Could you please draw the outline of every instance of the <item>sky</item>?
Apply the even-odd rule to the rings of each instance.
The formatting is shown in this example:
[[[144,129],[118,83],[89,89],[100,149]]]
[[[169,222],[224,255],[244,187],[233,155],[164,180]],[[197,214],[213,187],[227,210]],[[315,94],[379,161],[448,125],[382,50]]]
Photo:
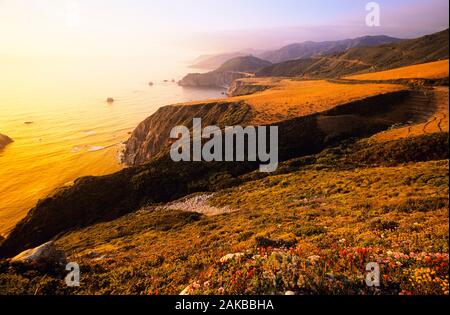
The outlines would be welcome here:
[[[0,0],[0,60],[14,60],[48,58],[56,59],[73,58],[133,58],[164,55],[211,53],[249,49],[260,50],[278,48],[289,43],[310,40],[334,40],[367,35],[378,35],[382,34],[405,38],[417,37],[447,28],[449,23],[448,0],[378,0],[380,7],[381,26],[368,28],[365,23],[367,0],[172,0]]]

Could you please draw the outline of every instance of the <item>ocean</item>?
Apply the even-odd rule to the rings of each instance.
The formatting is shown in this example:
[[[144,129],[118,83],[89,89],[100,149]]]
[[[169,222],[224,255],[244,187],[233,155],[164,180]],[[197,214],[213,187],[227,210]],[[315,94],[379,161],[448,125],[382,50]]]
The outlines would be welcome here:
[[[171,80],[179,81],[185,73],[192,72],[184,62],[176,61],[154,62],[133,60],[120,62],[94,61],[74,62],[70,61],[40,62],[0,62],[0,131],[15,141],[0,152],[0,235],[6,235],[15,224],[26,215],[39,199],[46,197],[58,188],[72,183],[76,179],[83,176],[97,176],[116,172],[123,168],[119,161],[122,144],[137,125],[160,107],[166,105],[196,100],[219,98],[224,90],[187,88],[181,87]],[[111,96],[115,101],[109,104],[106,100]]]

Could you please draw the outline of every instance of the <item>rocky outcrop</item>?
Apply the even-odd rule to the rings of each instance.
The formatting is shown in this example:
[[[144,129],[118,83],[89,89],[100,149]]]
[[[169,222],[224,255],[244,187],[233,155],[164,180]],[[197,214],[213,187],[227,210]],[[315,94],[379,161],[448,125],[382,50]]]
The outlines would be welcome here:
[[[21,253],[14,257],[9,261],[12,263],[32,264],[49,265],[62,265],[67,262],[65,253],[57,249],[52,241],[51,241],[32,249],[27,250]]]
[[[241,72],[223,71],[214,71],[202,74],[198,73],[192,73],[187,75],[181,80],[177,83],[181,86],[190,87],[220,88],[228,88],[234,80],[242,78],[249,77],[250,75],[246,73]]]
[[[221,65],[218,69],[204,74],[194,73],[189,74],[178,83],[182,86],[203,87],[211,87],[228,88],[236,79],[251,77],[254,73],[263,68],[271,65],[270,62],[251,56],[241,56],[227,61]]]
[[[2,134],[0,134],[0,150],[4,148],[7,145],[13,142],[13,140],[7,136]]]
[[[228,102],[217,102],[215,103],[203,104],[184,106],[186,105],[174,105],[161,108],[153,115],[148,118],[138,125],[127,142],[123,156],[123,162],[128,165],[138,165],[167,152],[171,143],[170,134],[173,127],[182,125],[191,128],[192,124],[193,118],[201,118],[204,125],[213,125],[222,127],[226,125],[240,125],[250,120],[251,116],[251,110],[249,106],[241,102],[236,103]]]
[[[227,92],[227,95],[231,97],[248,95],[263,91],[273,87],[272,85],[256,84],[252,82],[250,82],[245,79],[239,79],[234,81],[233,81]]]

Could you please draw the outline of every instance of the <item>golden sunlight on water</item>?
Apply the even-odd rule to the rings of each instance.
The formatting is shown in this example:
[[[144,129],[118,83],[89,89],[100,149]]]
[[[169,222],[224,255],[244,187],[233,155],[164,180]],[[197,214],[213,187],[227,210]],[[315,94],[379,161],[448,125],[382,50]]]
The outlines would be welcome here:
[[[137,64],[64,64],[50,65],[12,64],[4,65],[0,63],[0,131],[15,141],[0,152],[0,234],[5,235],[35,204],[39,199],[44,197],[60,186],[69,184],[79,177],[90,175],[102,175],[114,172],[122,168],[118,161],[122,143],[128,138],[130,133],[138,123],[156,111],[159,106],[198,99],[215,98],[220,96],[220,90],[185,89],[170,81],[179,78],[189,70],[176,65],[160,70],[157,66]],[[112,104],[106,103],[106,97],[113,97],[116,101]],[[148,84],[149,80],[155,83],[151,88]]]

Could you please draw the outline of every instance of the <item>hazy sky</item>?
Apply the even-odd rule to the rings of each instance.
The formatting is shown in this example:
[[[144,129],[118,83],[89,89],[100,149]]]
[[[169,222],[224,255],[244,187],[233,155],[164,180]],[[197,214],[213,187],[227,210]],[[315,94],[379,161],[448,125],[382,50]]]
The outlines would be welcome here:
[[[369,34],[385,34],[400,37],[414,37],[441,30],[449,26],[448,0],[378,0],[381,7],[381,27],[369,28],[365,25],[365,6],[369,1],[363,0],[157,0],[0,0],[0,58],[90,58],[115,57],[130,58],[141,56],[167,54],[212,52],[251,48],[258,49],[276,48],[282,45],[297,41],[341,39]]]

